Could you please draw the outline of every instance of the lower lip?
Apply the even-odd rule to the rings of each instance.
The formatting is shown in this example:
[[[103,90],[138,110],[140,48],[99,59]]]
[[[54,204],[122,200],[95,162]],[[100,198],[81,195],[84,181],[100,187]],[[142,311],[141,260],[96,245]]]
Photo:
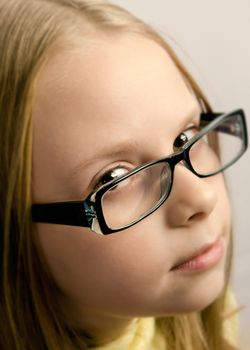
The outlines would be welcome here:
[[[202,253],[179,265],[173,268],[172,271],[181,272],[197,272],[206,270],[213,267],[214,266],[221,260],[224,255],[224,245],[222,239],[220,238],[212,245]]]

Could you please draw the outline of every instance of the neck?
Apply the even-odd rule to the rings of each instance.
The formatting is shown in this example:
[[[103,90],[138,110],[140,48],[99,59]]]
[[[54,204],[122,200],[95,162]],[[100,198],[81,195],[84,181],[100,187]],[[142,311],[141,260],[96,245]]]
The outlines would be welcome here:
[[[95,346],[101,346],[106,344],[120,337],[136,322],[137,318],[127,318],[101,313],[96,313],[91,310],[86,310],[86,308],[83,309],[79,304],[65,303],[64,301],[63,306],[63,310],[64,316],[68,323],[75,329],[79,330],[79,333],[84,332],[84,334],[88,336],[88,338],[92,339]]]

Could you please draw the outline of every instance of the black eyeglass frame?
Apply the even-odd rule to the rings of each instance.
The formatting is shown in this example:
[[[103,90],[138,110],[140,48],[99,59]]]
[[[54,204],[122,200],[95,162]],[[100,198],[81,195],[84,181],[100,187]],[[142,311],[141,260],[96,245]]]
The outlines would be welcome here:
[[[97,190],[90,193],[85,200],[37,204],[32,204],[32,221],[39,222],[86,227],[90,228],[93,232],[106,235],[124,230],[136,224],[157,210],[165,201],[170,195],[173,183],[174,173],[174,169],[177,164],[182,161],[186,168],[199,177],[203,178],[215,175],[223,171],[237,161],[247,149],[248,145],[247,129],[245,116],[243,109],[239,109],[226,114],[216,113],[201,113],[200,125],[204,126],[201,131],[184,144],[180,151],[175,152],[165,158],[148,162],[137,167],[131,171],[117,178],[106,184]],[[168,190],[155,206],[146,212],[140,217],[131,223],[120,228],[115,229],[108,226],[105,220],[102,208],[102,198],[109,189],[131,176],[151,166],[160,163],[168,163],[171,171],[171,182]],[[189,153],[192,146],[207,133],[232,115],[236,115],[241,117],[243,127],[239,136],[243,141],[241,150],[237,157],[228,164],[213,173],[201,174],[194,170],[189,157]],[[224,128],[223,132],[232,133]]]

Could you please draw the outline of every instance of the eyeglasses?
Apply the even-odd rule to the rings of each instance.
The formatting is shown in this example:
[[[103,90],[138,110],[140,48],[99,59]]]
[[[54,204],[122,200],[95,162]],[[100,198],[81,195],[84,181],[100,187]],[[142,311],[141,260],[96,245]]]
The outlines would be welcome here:
[[[212,176],[221,172],[238,160],[247,148],[247,133],[246,122],[243,110],[237,110],[227,114],[209,113],[201,113],[199,130],[186,130],[174,142],[174,153],[165,158],[149,162],[113,179],[96,190],[90,193],[85,200],[32,205],[32,221],[66,225],[87,227],[96,233],[103,234],[108,234],[121,231],[139,222],[151,214],[160,207],[169,196],[172,186],[175,166],[180,162],[193,173],[201,178]],[[188,138],[188,131],[191,131],[192,137]]]

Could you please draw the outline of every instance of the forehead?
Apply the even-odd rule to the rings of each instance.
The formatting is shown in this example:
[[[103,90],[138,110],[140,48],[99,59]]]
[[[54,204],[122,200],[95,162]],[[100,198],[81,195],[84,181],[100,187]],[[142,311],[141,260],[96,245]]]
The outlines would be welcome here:
[[[138,116],[132,121],[136,123],[143,106],[143,112],[151,118],[153,110],[156,115],[158,110],[164,109],[166,114],[180,113],[188,108],[188,104],[195,102],[190,98],[190,94],[178,70],[165,50],[156,43],[139,35],[128,35],[108,37],[102,40],[90,40],[88,44],[84,43],[83,47],[61,51],[50,60],[40,76],[38,86],[35,106],[36,118],[35,123],[47,123],[49,132],[53,134],[53,128],[48,127],[54,125],[61,124],[84,123],[84,129],[89,131],[94,129],[95,124],[99,125],[103,123],[107,126],[114,126],[123,122],[123,116],[127,115],[125,122],[128,122],[128,115]]]

